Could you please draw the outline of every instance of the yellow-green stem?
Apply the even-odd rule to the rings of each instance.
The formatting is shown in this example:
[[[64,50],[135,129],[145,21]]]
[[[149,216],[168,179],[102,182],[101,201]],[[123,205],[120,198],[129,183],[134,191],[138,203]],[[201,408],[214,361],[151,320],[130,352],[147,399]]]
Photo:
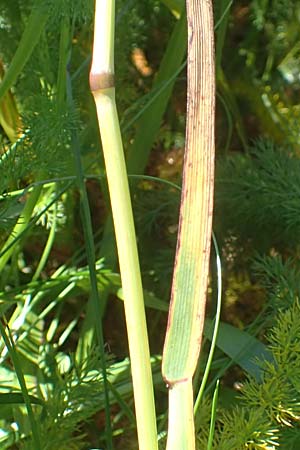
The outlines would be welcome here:
[[[90,85],[96,105],[110,196],[117,244],[124,299],[124,303],[131,362],[139,446],[139,450],[157,450],[157,436],[151,367],[143,295],[133,217],[124,155],[119,123],[115,100],[113,50],[115,4],[113,0],[96,0],[93,60],[90,76]]]
[[[193,393],[192,380],[191,378],[175,384],[169,388],[169,405],[168,428],[169,432],[168,434],[166,450],[172,450],[176,449],[185,450],[195,450],[195,437],[193,409]]]

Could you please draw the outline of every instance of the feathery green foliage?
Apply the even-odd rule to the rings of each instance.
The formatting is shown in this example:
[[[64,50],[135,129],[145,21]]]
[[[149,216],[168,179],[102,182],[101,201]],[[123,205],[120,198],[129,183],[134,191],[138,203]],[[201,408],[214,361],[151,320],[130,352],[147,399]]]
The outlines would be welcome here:
[[[293,449],[286,442],[285,437],[288,433],[291,441],[296,440],[299,433],[300,409],[299,395],[300,369],[299,347],[300,343],[300,309],[297,299],[292,307],[279,314],[274,325],[268,333],[268,348],[272,351],[273,361],[260,361],[263,372],[263,378],[260,382],[250,378],[241,386],[239,404],[228,410],[221,407],[218,412],[216,434],[213,448],[223,450],[234,449],[238,450],[244,448],[253,450],[282,448],[287,449]],[[199,426],[200,433],[198,437],[199,443],[199,449],[204,447],[207,440],[209,413],[206,417],[207,423],[203,431]],[[209,411],[206,405],[204,411]]]
[[[216,186],[217,215],[219,210],[219,205],[222,205],[222,221],[218,220],[225,232],[233,234],[241,243],[251,239],[258,248],[265,251],[272,246],[279,248],[293,246],[290,235],[299,236],[300,224],[297,209],[300,181],[299,171],[300,163],[295,151],[291,148],[276,146],[272,141],[260,140],[254,143],[247,154],[234,154],[224,159],[219,160],[217,168],[218,172]]]

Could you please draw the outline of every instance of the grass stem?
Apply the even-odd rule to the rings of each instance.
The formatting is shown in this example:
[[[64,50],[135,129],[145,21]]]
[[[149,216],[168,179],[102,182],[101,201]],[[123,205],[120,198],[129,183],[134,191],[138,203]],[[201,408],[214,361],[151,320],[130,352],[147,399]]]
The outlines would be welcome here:
[[[13,339],[8,328],[8,334],[6,331],[1,321],[0,322],[0,333],[12,360],[14,367],[20,386],[24,400],[27,411],[32,433],[33,443],[34,447],[33,450],[42,450],[40,442],[40,434],[38,424],[35,419],[28,391],[19,358],[14,345]]]
[[[118,116],[115,101],[114,72],[114,36],[115,2],[111,0],[96,0],[93,58],[90,76],[90,87],[95,100],[103,150],[112,209],[118,252],[121,277],[124,296],[124,303],[132,371],[138,436],[140,450],[157,450],[157,439],[156,422],[149,348],[142,287],[132,209],[126,168]]]

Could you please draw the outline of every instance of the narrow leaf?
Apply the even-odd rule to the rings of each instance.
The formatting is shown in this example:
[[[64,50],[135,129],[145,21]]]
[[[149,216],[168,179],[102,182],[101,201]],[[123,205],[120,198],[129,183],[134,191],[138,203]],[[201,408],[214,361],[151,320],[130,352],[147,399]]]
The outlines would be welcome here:
[[[261,379],[261,370],[255,360],[259,359],[262,360],[271,360],[271,354],[267,347],[252,335],[229,324],[221,322],[219,328],[216,345],[237,364],[245,370],[249,374],[259,380]],[[207,318],[204,328],[204,333],[207,338],[211,340],[212,332],[212,321]]]
[[[0,396],[0,405],[17,404],[26,404],[24,397],[22,393],[1,393]],[[28,396],[31,404],[36,404],[44,406],[44,402],[40,399],[31,395]]]

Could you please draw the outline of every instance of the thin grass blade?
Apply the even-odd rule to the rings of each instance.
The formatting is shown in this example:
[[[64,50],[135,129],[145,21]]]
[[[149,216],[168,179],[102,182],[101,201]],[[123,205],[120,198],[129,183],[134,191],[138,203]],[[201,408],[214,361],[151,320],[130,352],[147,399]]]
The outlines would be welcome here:
[[[2,82],[0,86],[0,101],[16,80],[32,53],[36,45],[39,41],[41,33],[44,29],[48,18],[48,9],[44,6],[38,5],[36,1],[32,11],[18,47]]]

